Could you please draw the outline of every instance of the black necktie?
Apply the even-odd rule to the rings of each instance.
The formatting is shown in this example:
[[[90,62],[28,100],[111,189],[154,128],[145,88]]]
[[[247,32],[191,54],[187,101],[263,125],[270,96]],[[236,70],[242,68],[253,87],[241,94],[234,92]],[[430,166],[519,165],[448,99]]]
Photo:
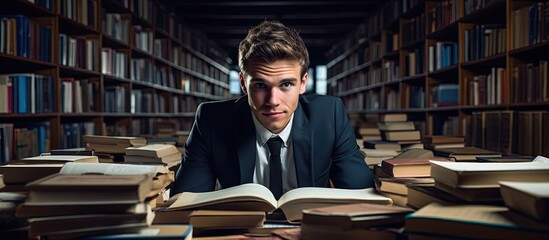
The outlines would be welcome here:
[[[270,187],[269,187],[276,199],[279,199],[282,195],[283,191],[282,182],[282,178],[281,161],[280,154],[282,142],[281,138],[277,136],[268,140],[267,142],[270,152],[269,166],[270,172]]]

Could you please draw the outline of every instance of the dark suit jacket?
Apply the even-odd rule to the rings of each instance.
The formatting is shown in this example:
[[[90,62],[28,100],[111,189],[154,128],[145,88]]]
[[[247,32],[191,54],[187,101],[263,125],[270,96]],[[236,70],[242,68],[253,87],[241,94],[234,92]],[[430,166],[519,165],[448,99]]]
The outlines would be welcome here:
[[[199,106],[196,112],[196,117],[186,145],[186,152],[181,166],[176,175],[176,180],[170,191],[172,195],[183,191],[202,192],[214,190],[217,178],[223,188],[253,182],[256,157],[256,134],[251,112],[246,96],[238,99],[204,103]],[[342,102],[339,98],[330,96],[310,95],[301,95],[294,116],[291,133],[294,149],[294,156],[298,187],[328,187],[331,179],[335,187],[340,188],[353,189],[373,187],[372,172],[368,167],[359,151],[355,136]]]

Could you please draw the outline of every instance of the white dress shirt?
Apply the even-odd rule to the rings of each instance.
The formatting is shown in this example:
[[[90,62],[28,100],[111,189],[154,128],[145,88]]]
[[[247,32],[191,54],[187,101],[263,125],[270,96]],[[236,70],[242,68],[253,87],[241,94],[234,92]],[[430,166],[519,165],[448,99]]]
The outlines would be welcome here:
[[[280,155],[281,159],[282,177],[283,193],[298,187],[293,151],[293,143],[290,137],[291,133],[293,119],[294,115],[292,115],[287,126],[278,134],[272,133],[261,124],[252,113],[254,123],[256,132],[256,158],[255,169],[253,178],[253,182],[269,187],[270,177],[269,160],[270,154],[269,149],[266,143],[272,137],[280,136],[283,142]]]

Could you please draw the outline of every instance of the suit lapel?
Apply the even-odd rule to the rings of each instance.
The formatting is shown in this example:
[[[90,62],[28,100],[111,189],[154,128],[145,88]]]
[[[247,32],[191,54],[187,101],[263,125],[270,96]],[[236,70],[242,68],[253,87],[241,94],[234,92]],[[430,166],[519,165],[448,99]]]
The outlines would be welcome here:
[[[237,149],[238,159],[240,167],[240,183],[249,183],[253,182],[253,178],[256,156],[256,135],[253,120],[252,121],[251,111],[247,102],[247,97],[245,96],[237,100],[237,110],[233,132],[236,141],[235,145]]]
[[[314,134],[303,109],[299,103],[294,115],[294,117],[291,136],[293,141],[294,159],[296,170],[298,185],[300,187],[304,187],[313,186],[312,165],[312,155],[313,149]]]

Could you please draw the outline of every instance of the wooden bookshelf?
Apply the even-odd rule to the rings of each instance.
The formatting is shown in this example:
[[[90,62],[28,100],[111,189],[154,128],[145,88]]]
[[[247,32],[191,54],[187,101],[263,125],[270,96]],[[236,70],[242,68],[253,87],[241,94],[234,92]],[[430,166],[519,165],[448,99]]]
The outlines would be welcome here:
[[[393,0],[387,2],[380,10],[340,43],[334,46],[327,55],[331,60],[328,64],[328,93],[343,98],[351,118],[358,127],[378,114],[401,112],[407,113],[409,118],[422,126],[424,135],[467,135],[467,144],[502,152],[506,154],[539,155],[549,155],[549,117],[546,111],[549,104],[548,55],[544,53],[549,49],[549,5],[548,1],[497,0]]]
[[[158,122],[171,122],[180,130],[189,130],[197,107],[201,102],[229,98],[229,65],[226,54],[199,32],[186,25],[157,1],[148,0],[130,1],[108,0],[70,1],[63,0],[41,1],[14,0],[0,8],[1,29],[0,66],[0,160],[4,162],[41,153],[55,148],[82,147],[81,135],[88,134],[129,135],[153,135],[153,126]]]

